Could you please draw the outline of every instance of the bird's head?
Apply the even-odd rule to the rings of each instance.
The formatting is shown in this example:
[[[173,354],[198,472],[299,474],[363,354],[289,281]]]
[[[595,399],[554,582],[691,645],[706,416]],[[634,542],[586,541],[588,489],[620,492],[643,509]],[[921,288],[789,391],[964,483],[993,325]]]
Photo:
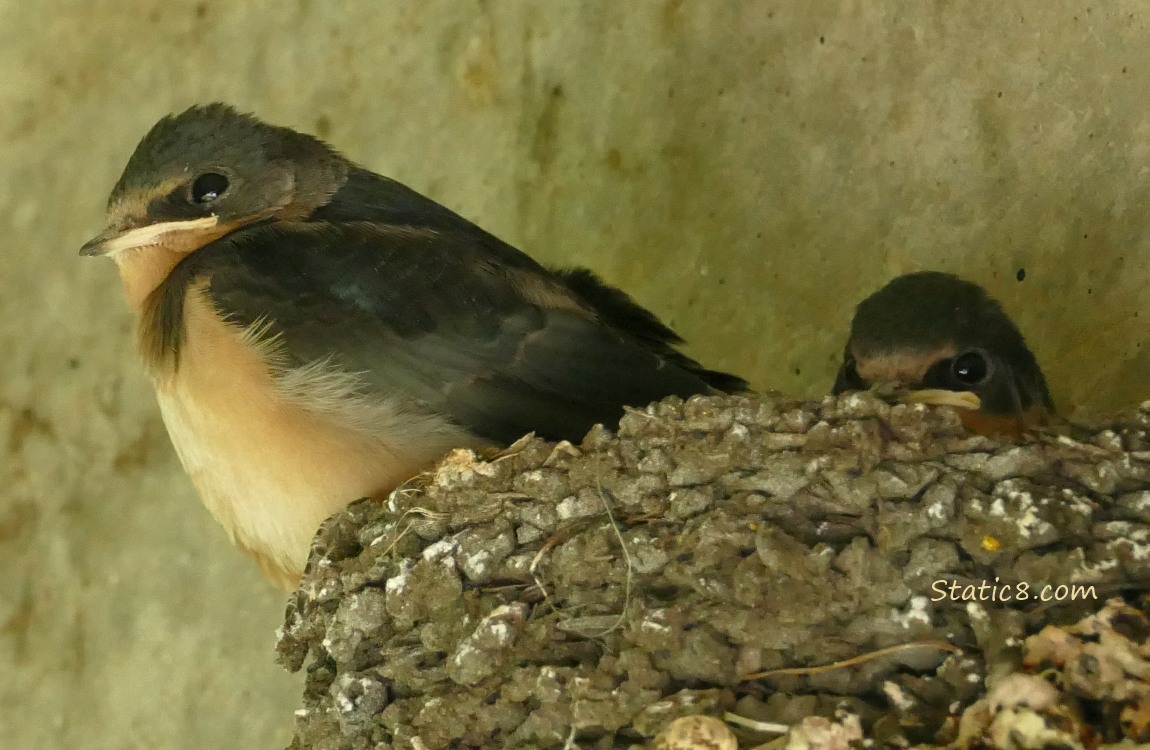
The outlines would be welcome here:
[[[319,139],[284,128],[270,125],[223,104],[209,104],[163,118],[141,139],[109,197],[106,229],[83,246],[81,255],[108,255],[118,260],[132,251],[155,249],[183,255],[239,228],[266,219],[303,217],[328,200],[346,177],[349,163]]]
[[[833,392],[872,389],[899,391],[904,401],[956,406],[966,426],[983,434],[1020,434],[1027,425],[1044,422],[1053,407],[1044,376],[1020,332],[998,303],[982,287],[949,274],[922,271],[897,278],[858,305]]]

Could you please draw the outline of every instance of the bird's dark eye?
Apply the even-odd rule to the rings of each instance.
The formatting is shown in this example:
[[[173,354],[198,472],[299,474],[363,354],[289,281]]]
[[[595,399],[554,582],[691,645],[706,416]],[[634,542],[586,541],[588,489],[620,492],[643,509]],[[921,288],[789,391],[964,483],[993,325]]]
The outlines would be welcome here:
[[[220,173],[208,172],[198,176],[192,184],[190,194],[192,201],[201,204],[215,201],[225,193],[229,186],[229,179]]]
[[[984,356],[977,352],[966,352],[954,358],[951,365],[951,372],[956,381],[966,385],[977,385],[982,383],[987,377],[989,370],[988,364]]]

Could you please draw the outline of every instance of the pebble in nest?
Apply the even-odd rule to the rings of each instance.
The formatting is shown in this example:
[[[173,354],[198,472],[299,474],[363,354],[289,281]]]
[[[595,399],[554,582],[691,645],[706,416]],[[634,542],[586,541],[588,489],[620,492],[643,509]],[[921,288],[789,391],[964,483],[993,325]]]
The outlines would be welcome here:
[[[658,735],[650,746],[654,750],[737,750],[738,745],[737,738],[722,720],[711,716],[699,715],[689,715],[674,720]]]

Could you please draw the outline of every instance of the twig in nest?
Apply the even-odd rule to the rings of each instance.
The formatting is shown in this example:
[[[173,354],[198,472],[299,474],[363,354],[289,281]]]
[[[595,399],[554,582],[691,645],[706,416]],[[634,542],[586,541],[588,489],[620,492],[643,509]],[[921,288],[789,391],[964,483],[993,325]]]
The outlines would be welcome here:
[[[565,455],[571,457],[577,457],[581,455],[581,451],[566,439],[558,442],[543,462],[542,466],[551,466],[560,455]]]
[[[552,607],[554,611],[558,612],[559,608],[553,603],[547,589],[537,571],[540,562],[545,554],[559,544],[559,539],[558,535],[553,535],[547,539],[533,558],[529,566],[528,571],[531,576],[536,586],[542,594],[545,602]]]
[[[415,507],[405,510],[396,521],[401,521],[409,515],[417,515],[428,519],[437,520],[442,520],[447,517],[445,514],[420,507]],[[389,554],[415,525],[416,521],[410,521],[396,537],[380,554],[385,555]]]
[[[505,449],[500,450],[489,459],[487,463],[496,463],[515,456],[519,455],[528,444],[535,438],[535,432],[530,432],[517,440]]]
[[[791,675],[811,675],[823,673],[837,669],[854,666],[891,654],[919,648],[932,648],[947,651],[953,653],[962,653],[962,649],[945,641],[934,639],[927,639],[883,648],[843,660],[824,665],[809,667],[779,668],[751,674],[740,677],[740,681],[745,681],[759,679],[770,676]]]
[[[409,522],[403,529],[381,553],[381,556],[385,556],[389,554],[412,528],[415,522]]]
[[[426,519],[439,521],[446,520],[449,516],[449,514],[418,506],[405,510],[400,516],[400,520],[409,515],[416,515]]]
[[[759,732],[777,734],[785,734],[790,730],[790,726],[779,723],[758,721],[729,712],[724,712],[722,718],[729,723],[733,724]]]
[[[633,575],[633,563],[627,545],[620,528],[616,520],[606,493],[597,478],[596,482],[599,495],[602,501],[609,521],[618,539],[626,564],[626,572],[624,586],[624,604],[613,625],[593,637],[602,637],[612,632],[620,627],[624,621],[631,598]]]
[[[624,516],[624,520],[630,527],[642,523],[648,523],[661,522],[672,523],[666,518],[665,514],[656,512],[650,512],[629,516]]]
[[[558,530],[549,537],[534,556],[528,569],[529,574],[531,575],[536,586],[541,592],[546,603],[550,605],[555,612],[561,612],[560,608],[550,599],[546,587],[538,574],[538,567],[544,555],[555,547],[561,542],[571,538],[590,524],[589,518],[567,524],[564,528]]]

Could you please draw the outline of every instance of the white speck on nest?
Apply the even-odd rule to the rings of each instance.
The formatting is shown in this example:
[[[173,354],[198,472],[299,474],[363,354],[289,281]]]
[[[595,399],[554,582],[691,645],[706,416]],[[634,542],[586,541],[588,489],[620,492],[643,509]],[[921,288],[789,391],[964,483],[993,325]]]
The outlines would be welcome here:
[[[471,658],[473,654],[478,653],[478,649],[470,643],[461,643],[457,652],[453,655],[452,660],[455,666],[459,666],[467,659]]]
[[[1013,673],[1005,677],[994,686],[983,700],[990,711],[995,713],[1020,707],[1024,707],[1034,711],[1044,711],[1059,704],[1061,697],[1059,689],[1038,675],[1031,674]],[[1049,746],[1044,743],[1034,745],[1027,743],[1018,746],[1025,747],[1040,747]]]
[[[405,559],[401,562],[400,571],[394,576],[388,578],[385,584],[385,592],[392,595],[399,594],[403,592],[406,588],[412,565],[411,560]]]
[[[465,568],[471,571],[476,575],[481,576],[486,573],[488,559],[491,557],[491,551],[486,549],[481,549],[471,554],[465,556]]]
[[[450,568],[454,567],[455,563],[453,555],[458,548],[458,541],[451,539],[444,539],[431,544],[422,551],[422,558],[430,562],[440,561]]]
[[[1143,512],[1150,511],[1150,491],[1141,491],[1131,495],[1131,505],[1133,510]]]
[[[984,607],[979,602],[968,602],[966,605],[966,611],[968,616],[973,620],[982,620],[984,621],[988,619],[988,615]]]
[[[723,593],[723,588],[719,581],[711,579],[701,578],[697,580],[697,584],[701,590],[709,593],[713,595],[717,595],[721,596]]]
[[[1041,534],[1047,533],[1053,529],[1052,525],[1038,516],[1033,495],[1029,491],[1007,490],[1006,495],[1008,499],[1016,503],[1019,514],[1016,523],[1020,536],[1028,539],[1032,533]],[[1001,517],[1006,516],[1006,509],[1002,498],[995,498],[991,507],[991,515]]]
[[[1146,533],[1139,534],[1137,532],[1124,539],[1119,539],[1111,541],[1107,543],[1107,549],[1116,550],[1120,547],[1125,547],[1129,555],[1135,560],[1141,561],[1150,557],[1150,543],[1146,543]]]
[[[1064,507],[1068,506],[1073,510],[1083,515],[1091,515],[1093,512],[1093,505],[1089,499],[1075,492],[1069,488],[1063,488],[1061,493],[1063,497],[1063,501],[1059,504]]]
[[[926,510],[927,516],[932,519],[942,521],[950,519],[950,511],[947,503],[940,500],[931,504]]]
[[[580,515],[586,515],[583,512],[583,506],[574,495],[565,498],[556,505],[556,511],[561,519],[570,519]]]
[[[671,627],[663,623],[655,622],[651,620],[643,620],[640,624],[640,630],[651,631],[661,633],[667,633],[671,632]]]
[[[1097,477],[1104,482],[1115,482],[1119,477],[1118,473],[1110,463],[1101,463],[1097,465]],[[1128,455],[1124,455],[1120,461],[1124,469],[1132,469]]]
[[[477,642],[484,643],[488,637],[493,637],[497,645],[504,646],[514,640],[516,632],[508,618],[521,616],[520,608],[514,605],[502,605],[497,607],[484,617],[470,635],[462,642],[456,656],[457,663],[466,653],[474,652],[476,648],[473,644]]]
[[[914,707],[915,702],[905,694],[901,687],[895,683],[890,681],[885,681],[882,687],[885,694],[892,704],[898,709],[905,712]]]
[[[726,434],[730,437],[741,439],[745,439],[749,434],[748,428],[743,424],[736,422],[731,427]]]
[[[1040,535],[1051,531],[1053,528],[1052,524],[1040,518],[1035,509],[1032,507],[1026,509],[1017,522],[1017,526],[1020,536],[1024,538],[1029,538],[1032,532]]]
[[[1111,558],[1112,559],[1102,560],[1096,563],[1090,563],[1082,561],[1076,573],[1072,576],[1072,580],[1079,581],[1094,581],[1103,578],[1102,574],[1119,566],[1117,559]]]
[[[909,605],[905,613],[901,613],[897,610],[894,611],[894,620],[898,623],[905,629],[909,629],[913,623],[917,622],[929,625],[932,619],[928,613],[928,608],[929,600],[924,596],[915,596],[909,601]]]
[[[830,455],[823,455],[815,458],[808,462],[804,469],[805,474],[810,475],[816,474],[820,471],[831,467],[834,461]]]
[[[982,676],[977,672],[971,672],[966,675],[966,679],[969,683],[973,684],[977,684],[982,682]]]
[[[476,475],[486,477],[494,476],[497,469],[494,464],[480,460],[475,452],[470,449],[455,449],[437,466],[434,480],[437,485],[443,487],[467,481]]]

